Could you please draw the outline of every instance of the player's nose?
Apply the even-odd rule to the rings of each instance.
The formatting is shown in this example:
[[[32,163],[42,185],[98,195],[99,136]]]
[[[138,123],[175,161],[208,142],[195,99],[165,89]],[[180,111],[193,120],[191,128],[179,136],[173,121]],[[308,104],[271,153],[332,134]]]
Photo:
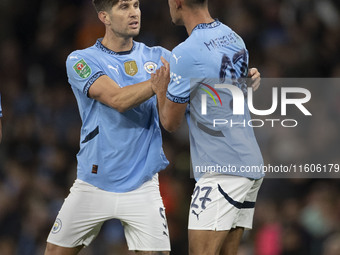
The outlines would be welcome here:
[[[140,14],[139,8],[132,8],[130,12],[130,17],[133,18],[138,18],[139,12]]]

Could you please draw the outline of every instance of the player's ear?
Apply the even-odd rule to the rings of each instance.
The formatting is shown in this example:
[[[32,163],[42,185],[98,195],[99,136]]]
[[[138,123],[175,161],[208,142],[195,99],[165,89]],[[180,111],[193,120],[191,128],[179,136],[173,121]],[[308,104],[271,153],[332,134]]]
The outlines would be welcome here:
[[[181,8],[183,3],[181,3],[185,0],[175,0],[176,5],[176,9],[180,9]]]
[[[110,23],[110,21],[108,13],[104,11],[100,11],[99,13],[98,11],[98,17],[102,23],[106,24],[104,25],[109,25]]]

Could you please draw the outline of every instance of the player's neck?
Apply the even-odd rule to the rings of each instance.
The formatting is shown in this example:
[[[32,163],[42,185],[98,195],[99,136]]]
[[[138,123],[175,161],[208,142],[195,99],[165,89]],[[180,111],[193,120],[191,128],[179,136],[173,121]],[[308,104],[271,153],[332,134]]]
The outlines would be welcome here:
[[[214,20],[210,15],[209,11],[206,9],[197,9],[193,10],[188,10],[186,14],[183,15],[183,22],[189,36],[190,36],[193,30],[198,24],[205,23],[210,23],[214,21]]]
[[[111,33],[111,34],[106,33],[102,41],[102,44],[107,48],[115,52],[118,52],[129,51],[132,49],[133,45],[133,39],[132,37],[128,37],[124,38],[125,37],[120,37],[116,36]]]

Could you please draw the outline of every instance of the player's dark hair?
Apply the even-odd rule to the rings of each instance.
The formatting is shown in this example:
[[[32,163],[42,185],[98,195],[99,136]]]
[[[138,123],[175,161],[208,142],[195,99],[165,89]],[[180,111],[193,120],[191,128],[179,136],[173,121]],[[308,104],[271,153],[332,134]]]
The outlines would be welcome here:
[[[119,2],[119,0],[92,0],[93,5],[97,12],[103,11],[107,11],[111,9],[113,6]]]

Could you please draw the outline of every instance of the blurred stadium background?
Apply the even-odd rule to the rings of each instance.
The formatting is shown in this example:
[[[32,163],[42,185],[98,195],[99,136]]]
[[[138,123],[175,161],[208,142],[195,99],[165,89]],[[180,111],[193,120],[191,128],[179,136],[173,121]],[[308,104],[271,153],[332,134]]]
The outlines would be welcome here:
[[[0,147],[0,255],[18,254],[23,255],[43,254],[46,238],[58,211],[76,175],[75,155],[78,151],[80,120],[75,100],[67,81],[65,66],[66,57],[71,51],[92,45],[98,37],[103,37],[103,27],[99,22],[89,0],[39,0],[23,1],[0,0],[0,91],[2,95],[3,120],[3,141]],[[261,71],[262,77],[340,77],[340,1],[334,0],[210,0],[210,9],[212,14],[231,27],[244,38],[250,53],[250,66],[255,66]],[[338,178],[320,179],[293,179],[266,179],[259,193],[253,231],[246,233],[238,255],[340,255],[340,182]],[[279,128],[258,131],[257,135],[266,163],[279,164],[297,161],[302,158],[307,162],[340,163],[340,89],[321,84],[316,91],[321,97],[309,105],[320,118],[313,119],[296,132],[288,132]],[[164,133],[164,149],[171,163],[160,175],[161,189],[166,207],[172,245],[172,254],[178,255],[187,254],[187,215],[194,181],[189,178],[189,146],[185,124],[181,130],[173,134]],[[137,40],[150,46],[160,45],[170,50],[187,37],[185,30],[171,25],[166,1],[141,0],[142,28]],[[80,254],[99,255],[128,254],[121,226],[116,220],[106,223],[94,243]]]

